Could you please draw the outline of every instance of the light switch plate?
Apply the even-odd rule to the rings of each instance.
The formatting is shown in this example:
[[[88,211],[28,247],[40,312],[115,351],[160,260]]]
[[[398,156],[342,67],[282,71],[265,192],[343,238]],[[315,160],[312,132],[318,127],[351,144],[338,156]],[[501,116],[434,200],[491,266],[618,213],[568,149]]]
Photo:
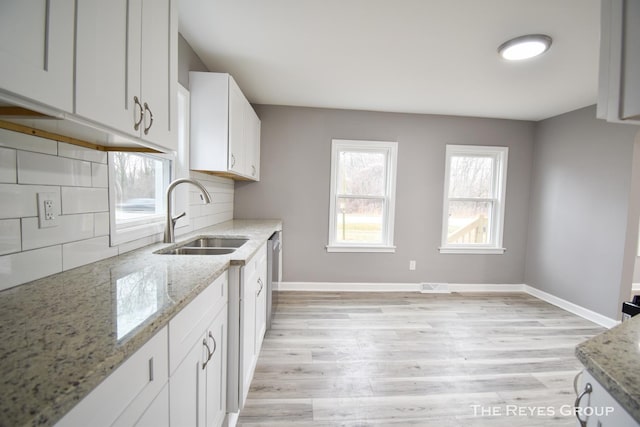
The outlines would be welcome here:
[[[57,214],[58,210],[57,205],[58,201],[58,197],[57,193],[37,193],[38,212],[39,228],[49,228],[58,226],[58,216]]]

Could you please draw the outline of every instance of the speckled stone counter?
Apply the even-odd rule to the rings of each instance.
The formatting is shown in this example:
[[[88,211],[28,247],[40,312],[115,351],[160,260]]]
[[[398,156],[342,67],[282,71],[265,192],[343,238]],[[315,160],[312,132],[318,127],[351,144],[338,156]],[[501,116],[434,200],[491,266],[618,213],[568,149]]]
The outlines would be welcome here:
[[[241,236],[251,239],[232,254],[211,256],[161,255],[152,252],[172,245],[157,244],[38,280],[0,292],[0,427],[11,426],[52,425],[167,323],[178,312],[232,264],[244,264],[275,231],[281,229],[281,222],[276,220],[233,220],[177,238],[178,242],[200,235]]]
[[[613,328],[582,343],[576,347],[576,356],[591,374],[636,421],[640,422],[640,354],[640,316],[637,316]]]

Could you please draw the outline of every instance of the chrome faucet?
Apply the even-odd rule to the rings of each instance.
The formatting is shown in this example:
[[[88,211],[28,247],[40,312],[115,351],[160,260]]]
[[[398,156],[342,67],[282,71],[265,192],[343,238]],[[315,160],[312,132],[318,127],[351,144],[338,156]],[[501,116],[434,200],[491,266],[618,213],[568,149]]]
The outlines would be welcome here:
[[[185,211],[174,217],[172,216],[171,197],[171,193],[176,186],[183,183],[190,183],[201,189],[201,197],[206,205],[211,202],[211,196],[202,184],[195,180],[187,178],[181,178],[175,180],[168,185],[166,192],[166,222],[164,236],[164,243],[174,243],[175,239],[175,225],[176,221],[186,215]]]

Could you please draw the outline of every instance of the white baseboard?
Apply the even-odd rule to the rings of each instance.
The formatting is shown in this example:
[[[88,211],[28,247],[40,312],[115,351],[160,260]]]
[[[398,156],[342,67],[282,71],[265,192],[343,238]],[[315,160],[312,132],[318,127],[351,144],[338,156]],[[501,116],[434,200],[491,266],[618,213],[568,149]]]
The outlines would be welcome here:
[[[619,324],[619,321],[607,317],[558,297],[525,284],[448,284],[449,291],[466,293],[475,292],[523,292],[584,318],[606,328],[611,328]],[[325,292],[422,292],[422,283],[361,283],[339,282],[279,282],[277,287],[278,291],[302,291]],[[640,284],[636,285],[640,291]]]
[[[362,283],[340,282],[279,282],[276,290],[287,291],[341,292],[418,292],[422,290],[422,283]],[[450,292],[522,292],[525,285],[521,284],[450,284],[449,282],[448,287]]]
[[[620,323],[618,320],[612,319],[573,303],[525,284],[523,291],[535,297],[586,319],[606,328],[612,328]]]
[[[298,291],[329,292],[416,292],[420,290],[420,283],[371,283],[327,282],[279,282],[277,288],[280,291]]]

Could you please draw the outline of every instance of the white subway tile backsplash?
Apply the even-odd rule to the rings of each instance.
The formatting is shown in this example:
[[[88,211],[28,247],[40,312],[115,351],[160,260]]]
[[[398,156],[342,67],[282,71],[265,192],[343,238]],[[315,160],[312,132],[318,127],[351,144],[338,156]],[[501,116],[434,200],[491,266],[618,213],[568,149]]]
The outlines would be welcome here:
[[[91,163],[84,161],[22,151],[18,151],[17,163],[18,165],[18,183],[23,184],[42,184],[57,185],[78,186],[91,187]]]
[[[67,270],[110,257],[118,255],[118,248],[109,246],[109,236],[104,236],[62,245],[63,257],[63,270]]]
[[[9,219],[5,220],[0,220],[0,255],[18,252],[22,250],[21,244],[20,221],[19,219]]]
[[[49,228],[38,228],[38,218],[22,218],[22,241],[23,249],[26,250],[49,246],[91,238],[94,236],[94,216],[90,212],[89,214],[69,215],[63,215],[58,217],[58,226]]]
[[[163,233],[158,233],[151,236],[145,237],[118,245],[118,254],[123,254],[130,251],[152,244],[160,242],[163,240]]]
[[[92,172],[92,187],[99,187],[108,188],[108,166],[103,164],[93,163],[91,164]]]
[[[58,156],[64,157],[106,164],[107,162],[107,153],[103,151],[99,151],[61,142],[58,142]]]
[[[57,142],[50,140],[4,129],[0,129],[0,146],[18,149],[24,151],[38,152],[44,154],[57,155]]]
[[[109,235],[110,227],[110,221],[109,212],[104,212],[100,213],[96,213],[92,215],[94,215],[94,236],[98,236]]]
[[[0,290],[5,289],[47,276],[62,271],[62,246],[51,246],[51,247],[5,255],[0,257]]]
[[[109,211],[108,198],[108,190],[105,188],[93,188],[71,187],[62,187],[61,193],[62,201],[62,214],[69,214],[95,212]]]
[[[4,148],[0,148],[0,182],[5,183],[17,183],[17,171],[16,167],[17,163],[17,157],[16,150],[12,149]]]
[[[57,210],[55,215],[60,215],[60,187],[40,185],[28,185],[6,184],[0,184],[0,219],[5,218],[16,218],[38,216],[37,205],[37,193],[41,192],[56,193],[59,202],[55,204]]]

